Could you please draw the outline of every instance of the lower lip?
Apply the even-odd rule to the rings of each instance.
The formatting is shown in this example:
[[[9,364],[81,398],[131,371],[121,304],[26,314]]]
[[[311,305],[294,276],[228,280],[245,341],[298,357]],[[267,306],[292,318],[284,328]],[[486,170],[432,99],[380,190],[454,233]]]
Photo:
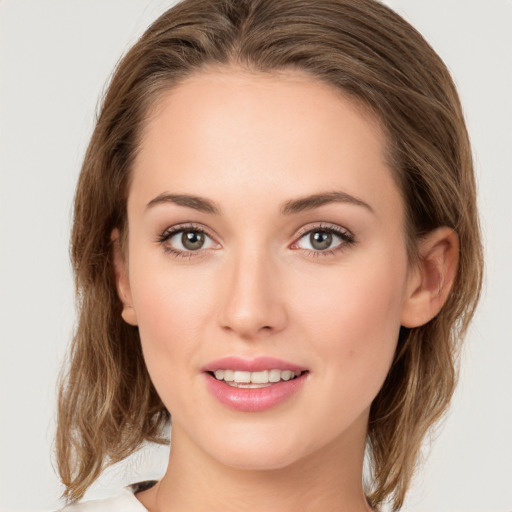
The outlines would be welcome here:
[[[244,412],[260,412],[272,408],[285,401],[300,390],[306,379],[307,372],[305,372],[297,378],[287,381],[281,381],[266,387],[258,388],[240,388],[231,386],[222,381],[220,381],[208,373],[206,373],[207,384],[210,391],[221,403],[233,409]]]

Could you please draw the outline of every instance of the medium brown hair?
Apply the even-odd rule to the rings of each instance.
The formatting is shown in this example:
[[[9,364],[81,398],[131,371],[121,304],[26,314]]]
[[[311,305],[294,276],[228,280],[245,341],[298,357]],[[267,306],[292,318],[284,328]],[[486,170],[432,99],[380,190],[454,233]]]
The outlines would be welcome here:
[[[126,232],[126,205],[131,169],[148,113],[163,93],[206,66],[232,66],[262,72],[299,69],[355,98],[375,112],[387,134],[389,159],[405,203],[407,238],[412,258],[419,237],[440,226],[452,227],[460,240],[459,268],[451,294],[439,315],[422,327],[401,330],[397,351],[387,379],[371,407],[367,438],[371,469],[368,496],[374,506],[389,498],[400,509],[413,473],[423,437],[448,407],[455,385],[458,348],[478,301],[482,276],[482,256],[471,150],[459,100],[447,67],[417,31],[390,9],[372,0],[185,0],[162,15],[121,60],[111,80],[86,154],[76,192],[72,245],[72,257],[76,279],[79,319],[71,349],[70,363],[60,385],[56,446],[58,466],[68,499],[80,498],[105,467],[126,457],[146,441],[164,442],[159,433],[170,417],[150,381],[142,355],[138,330],[121,320],[121,304],[116,292],[110,236],[113,228]]]

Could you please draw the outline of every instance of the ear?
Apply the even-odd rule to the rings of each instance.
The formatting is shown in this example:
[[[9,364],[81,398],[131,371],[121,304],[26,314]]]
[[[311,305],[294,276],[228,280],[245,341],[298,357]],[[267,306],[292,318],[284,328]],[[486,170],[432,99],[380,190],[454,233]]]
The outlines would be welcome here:
[[[113,258],[116,286],[118,295],[123,305],[123,309],[121,315],[124,320],[129,324],[135,326],[137,325],[137,321],[135,309],[133,309],[131,292],[125,255],[122,252],[120,240],[120,234],[118,229],[114,229],[111,235]]]
[[[418,327],[425,324],[437,315],[445,303],[452,288],[457,272],[459,256],[459,238],[453,229],[446,227],[441,227],[431,232],[419,242],[419,261],[410,271],[405,299],[402,310],[401,325],[409,328]]]

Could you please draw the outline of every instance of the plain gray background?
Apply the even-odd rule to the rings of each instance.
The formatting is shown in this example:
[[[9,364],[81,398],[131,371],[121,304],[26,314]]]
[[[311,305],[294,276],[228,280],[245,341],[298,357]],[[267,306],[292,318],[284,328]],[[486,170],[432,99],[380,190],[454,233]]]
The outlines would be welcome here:
[[[0,0],[0,291],[1,376],[0,509],[7,512],[56,510],[61,489],[51,462],[55,409],[55,379],[73,329],[74,316],[73,291],[68,254],[68,243],[73,192],[83,154],[92,129],[96,105],[104,84],[119,57],[172,1],[114,0]],[[486,284],[483,298],[465,348],[460,383],[451,411],[430,450],[430,457],[419,473],[403,510],[410,512],[511,512],[512,506],[512,345],[509,325],[512,314],[512,6],[511,0],[388,0],[389,4],[420,30],[447,63],[457,83],[465,110],[476,160],[487,262]],[[145,451],[129,463],[108,472],[90,492],[94,497],[138,479],[157,476],[165,469],[166,449],[155,454]]]

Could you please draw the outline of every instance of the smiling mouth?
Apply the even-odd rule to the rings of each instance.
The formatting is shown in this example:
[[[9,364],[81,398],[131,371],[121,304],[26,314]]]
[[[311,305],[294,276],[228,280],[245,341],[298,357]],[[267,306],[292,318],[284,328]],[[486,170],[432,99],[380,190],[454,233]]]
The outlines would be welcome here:
[[[223,382],[231,387],[251,389],[269,387],[280,382],[284,382],[296,379],[307,371],[296,371],[275,369],[251,372],[238,370],[224,369],[218,369],[218,370],[207,372],[217,380]]]

